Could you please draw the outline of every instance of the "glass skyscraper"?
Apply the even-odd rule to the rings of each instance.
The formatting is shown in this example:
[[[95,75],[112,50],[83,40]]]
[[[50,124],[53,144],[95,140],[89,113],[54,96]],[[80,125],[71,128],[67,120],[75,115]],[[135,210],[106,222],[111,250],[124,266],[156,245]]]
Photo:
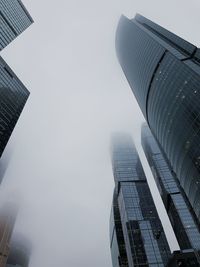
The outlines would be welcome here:
[[[33,23],[33,21],[31,17],[21,1],[22,0],[0,0],[0,50],[1,50],[6,46],[14,39]]]
[[[136,15],[134,19],[130,20],[123,16],[119,23],[116,36],[116,49],[118,58],[132,90],[137,100],[149,126],[159,145],[163,153],[168,160],[192,206],[197,217],[200,221],[200,100],[200,50],[195,46],[140,15]]]
[[[0,155],[2,154],[5,147],[9,139],[17,121],[21,113],[29,95],[29,92],[9,67],[1,57],[0,60]]]
[[[157,143],[150,131],[147,125],[142,125],[142,137],[141,139],[143,148],[152,171],[154,177],[162,198],[174,230],[176,236],[180,247],[182,250],[187,249],[195,249],[196,251],[200,251],[200,234],[199,227],[198,223],[185,194],[181,188],[178,180],[175,176],[172,170],[168,164],[159,148]]]
[[[112,144],[111,148],[113,173],[115,182],[115,186],[110,223],[110,242],[113,265],[113,267],[124,267],[143,266],[162,267],[166,266],[171,254],[162,225],[158,216],[154,202],[143,170],[134,144],[130,136],[123,134],[115,134],[112,139]]]
[[[29,96],[29,92],[23,84],[17,77],[14,73],[0,56],[0,156],[1,156],[16,124],[18,119]],[[0,51],[28,27],[33,21],[28,12],[20,0],[0,0]]]
[[[110,219],[110,242],[111,252],[113,267],[128,267],[128,261],[127,256],[126,249],[123,232],[122,225],[119,208],[117,194],[116,190],[114,190],[113,197]]]

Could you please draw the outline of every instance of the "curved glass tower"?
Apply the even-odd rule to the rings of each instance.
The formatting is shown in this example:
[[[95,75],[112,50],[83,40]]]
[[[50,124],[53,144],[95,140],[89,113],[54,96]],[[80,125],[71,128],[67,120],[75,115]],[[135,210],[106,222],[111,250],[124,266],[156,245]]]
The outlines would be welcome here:
[[[132,90],[144,115],[153,134],[157,140],[162,151],[172,167],[182,186],[195,212],[200,221],[200,100],[200,50],[193,45],[163,28],[140,15],[136,15],[134,19],[130,20],[122,16],[119,23],[116,36],[116,49],[118,58]]]

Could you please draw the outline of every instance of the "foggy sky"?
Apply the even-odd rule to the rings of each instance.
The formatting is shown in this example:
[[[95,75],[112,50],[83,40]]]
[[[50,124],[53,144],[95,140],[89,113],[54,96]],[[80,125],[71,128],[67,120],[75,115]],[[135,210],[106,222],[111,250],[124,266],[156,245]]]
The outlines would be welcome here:
[[[35,247],[30,267],[84,267],[111,267],[111,262],[109,246],[109,218],[114,185],[109,152],[110,134],[115,131],[128,131],[135,139],[143,157],[139,143],[140,125],[144,120],[116,58],[114,42],[117,23],[122,13],[131,18],[138,12],[179,35],[198,46],[200,42],[199,28],[200,22],[199,11],[200,5],[198,0],[179,0],[175,1],[147,0],[84,0],[55,0],[22,0],[36,22],[19,37],[8,46],[1,54],[6,61],[31,92],[29,99],[15,129],[7,149],[13,151],[9,166],[0,189],[1,196],[4,200],[11,196],[20,202],[21,208],[15,230],[25,233]],[[178,249],[164,213],[164,220],[172,249]],[[148,175],[148,180],[152,190],[156,191],[154,182],[145,162],[145,170]],[[158,204],[159,211],[163,214],[163,206]],[[160,199],[158,195],[154,198],[160,203]]]

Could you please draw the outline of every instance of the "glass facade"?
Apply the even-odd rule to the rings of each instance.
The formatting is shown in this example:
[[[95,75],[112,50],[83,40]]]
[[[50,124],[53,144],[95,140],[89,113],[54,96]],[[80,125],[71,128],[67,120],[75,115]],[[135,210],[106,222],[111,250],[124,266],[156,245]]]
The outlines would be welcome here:
[[[196,47],[192,44],[183,39],[169,31],[161,27],[155,23],[144,17],[138,14],[135,16],[135,20],[141,24],[155,34],[164,41],[168,43],[171,46],[178,50],[185,55],[189,57],[193,55],[193,54],[196,50]]]
[[[142,31],[140,23],[130,23],[130,21],[123,16],[118,27],[116,38],[116,48],[118,57],[124,72],[138,102],[139,102],[144,115],[146,116],[146,104],[149,87],[152,77],[157,66],[160,61],[165,53],[165,49],[157,42],[149,36],[148,32]],[[133,64],[133,62],[137,62],[137,64]],[[136,53],[131,51],[138,51]]]
[[[199,267],[200,265],[200,254],[195,251],[191,249],[187,249],[189,250],[175,251],[173,254],[169,262],[166,267],[181,267],[179,266],[186,267]]]
[[[0,56],[0,158],[9,139],[21,113],[28,98],[29,92],[23,84],[17,77],[4,60]],[[0,0],[0,51],[4,48],[30,25],[33,21],[28,12],[21,1],[22,0]],[[14,245],[10,251],[10,240],[14,225],[17,211],[15,209],[9,202],[0,213],[0,266],[11,266],[28,267],[29,256],[23,246]],[[2,180],[7,163],[7,159],[5,156],[0,165],[0,181]]]
[[[14,128],[21,113],[29,95],[29,92],[1,57],[0,58],[0,158],[2,154]],[[33,21],[28,12],[21,1],[22,0],[0,0],[0,51],[28,27]]]
[[[31,17],[26,9],[22,3],[21,0],[0,0],[0,50],[1,50],[6,46],[14,39],[26,29],[33,21]]]
[[[126,252],[124,237],[122,227],[120,214],[117,197],[117,193],[116,190],[114,190],[112,207],[111,211],[110,222],[110,245],[112,260],[113,266],[118,267],[128,267],[127,253]]]
[[[29,95],[29,92],[22,83],[12,71],[0,56],[0,156],[1,156],[8,141],[25,104]]]
[[[138,14],[132,21],[122,16],[117,30],[116,39],[116,47],[118,58],[133,92],[138,102],[152,132],[173,169],[193,208],[195,213],[200,221],[200,121],[199,117],[200,111],[200,103],[199,99],[200,93],[200,55],[199,50],[193,45]]]
[[[154,203],[152,197],[141,163],[133,142],[130,136],[121,134],[118,134],[112,137],[112,162],[115,185],[115,203],[117,203],[119,214],[118,218],[120,219],[124,245],[126,251],[128,264],[129,267],[135,266],[139,267],[141,266],[164,267],[167,263],[170,256],[170,250]],[[113,261],[113,267],[119,266],[121,265],[115,265],[116,257],[119,253],[117,249],[113,250],[111,249]],[[113,229],[112,224],[112,219],[110,223],[112,229]]]
[[[173,171],[168,164],[163,155],[156,141],[150,131],[147,125],[142,125],[142,145],[146,156],[152,171],[154,177],[162,198],[173,227],[176,236],[181,249],[188,249],[192,248],[200,251],[200,235],[199,226],[196,220],[196,216],[194,214],[191,210],[191,207],[184,192],[183,191],[178,180],[174,175]]]

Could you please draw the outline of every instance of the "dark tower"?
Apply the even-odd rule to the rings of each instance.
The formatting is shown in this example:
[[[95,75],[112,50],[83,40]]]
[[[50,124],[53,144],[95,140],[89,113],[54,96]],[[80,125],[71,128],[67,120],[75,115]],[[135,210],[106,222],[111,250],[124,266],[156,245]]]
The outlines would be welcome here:
[[[10,68],[0,56],[0,156],[1,156],[17,122],[30,93]],[[26,29],[33,21],[29,14],[20,0],[0,0],[0,50],[1,50]]]
[[[112,163],[115,186],[113,201],[113,205],[110,222],[111,250],[113,263],[113,267],[121,266],[119,267],[148,266],[165,266],[167,263],[170,256],[170,250],[158,215],[156,209],[150,190],[135,147],[130,136],[122,134],[116,134],[112,140]]]
[[[26,88],[0,56],[0,156],[1,156],[16,124],[22,111],[27,100],[29,95],[29,91]]]
[[[33,21],[31,17],[21,1],[22,0],[0,0],[0,23],[1,21],[0,27],[1,31],[0,32],[0,51],[19,35],[27,28],[33,23]]]
[[[112,206],[110,218],[110,244],[111,252],[113,267],[128,267],[128,262],[124,237],[123,232],[121,219],[119,207],[118,202],[117,193],[114,189]]]
[[[140,15],[136,15],[134,19],[130,20],[123,16],[120,20],[117,31],[116,38],[116,48],[119,61],[141,109],[153,134],[157,140],[162,151],[172,167],[194,210],[200,220],[200,100],[200,50],[193,45]]]

